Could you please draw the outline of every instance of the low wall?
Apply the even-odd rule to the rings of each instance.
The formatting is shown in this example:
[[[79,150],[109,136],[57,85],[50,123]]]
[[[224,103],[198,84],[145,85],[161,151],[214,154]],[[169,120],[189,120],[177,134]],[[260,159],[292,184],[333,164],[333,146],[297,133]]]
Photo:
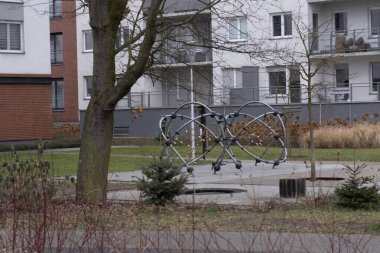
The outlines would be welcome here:
[[[131,137],[159,137],[159,128],[158,126],[160,118],[164,115],[170,114],[177,109],[175,108],[145,108],[142,113],[133,112],[128,109],[115,111],[115,127],[125,134]],[[344,119],[350,122],[368,120],[380,121],[380,102],[356,103],[346,103],[337,103],[313,104],[312,108],[314,120],[316,122],[324,122],[335,119],[340,118]],[[288,107],[290,106],[296,109],[300,113],[296,113],[299,117],[298,122],[303,123],[307,122],[308,118],[307,104],[292,104],[290,105],[273,105],[274,108],[279,111],[284,111],[284,107]],[[235,111],[240,107],[236,106],[232,106],[226,107],[212,106],[211,108],[216,111],[225,115]],[[264,113],[268,110],[266,107],[257,105],[247,108],[254,115],[259,115]],[[83,129],[83,120],[85,115],[85,111],[80,111],[81,132]]]

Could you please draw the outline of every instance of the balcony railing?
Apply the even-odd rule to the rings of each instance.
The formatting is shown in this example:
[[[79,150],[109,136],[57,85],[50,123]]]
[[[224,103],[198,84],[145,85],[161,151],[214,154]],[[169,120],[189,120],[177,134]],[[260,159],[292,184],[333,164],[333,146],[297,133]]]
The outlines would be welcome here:
[[[343,31],[335,32],[337,31],[332,31],[316,34],[315,33],[312,39],[311,39],[313,54],[331,54],[354,53],[363,52],[380,51],[380,27],[375,28],[358,29]]]
[[[234,106],[241,105],[249,101],[258,100],[272,104],[306,103],[306,90],[302,88],[286,88],[286,92],[283,91],[284,87],[278,87],[278,92],[276,92],[276,87],[264,87],[262,88],[221,88],[210,90],[205,94],[195,93],[195,100],[210,105],[228,106],[230,105]],[[313,103],[335,103],[358,102],[371,102],[380,101],[380,83],[349,83],[345,87],[333,85],[322,86],[315,89],[313,95]],[[179,92],[132,92],[118,103],[117,109],[142,108],[171,108],[176,107],[190,101],[190,93],[185,91]]]
[[[194,63],[205,62],[212,62],[212,52],[211,48],[206,45],[204,45],[194,42],[189,42],[194,44],[196,46],[189,46],[182,42],[177,42],[167,45],[165,49],[161,51],[160,55],[156,62],[158,64],[170,64],[183,63],[188,64],[194,62]]]

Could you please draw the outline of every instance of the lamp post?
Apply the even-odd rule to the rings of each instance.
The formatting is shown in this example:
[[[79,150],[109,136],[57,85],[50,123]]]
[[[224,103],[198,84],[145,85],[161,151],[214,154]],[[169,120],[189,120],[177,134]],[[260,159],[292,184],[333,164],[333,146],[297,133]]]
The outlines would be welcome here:
[[[191,156],[193,161],[195,158],[195,126],[194,119],[195,115],[194,110],[194,103],[193,105],[194,99],[194,89],[193,72],[193,68],[194,56],[191,57],[190,70],[190,100],[191,104],[190,111],[190,115],[192,120],[191,123]]]

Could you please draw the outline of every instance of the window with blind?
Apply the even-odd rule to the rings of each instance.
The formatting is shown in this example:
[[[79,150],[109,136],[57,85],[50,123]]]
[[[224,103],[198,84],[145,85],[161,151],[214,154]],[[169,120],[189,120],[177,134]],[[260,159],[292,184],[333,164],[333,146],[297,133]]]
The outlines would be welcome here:
[[[7,22],[0,22],[0,51],[21,51],[21,23]]]

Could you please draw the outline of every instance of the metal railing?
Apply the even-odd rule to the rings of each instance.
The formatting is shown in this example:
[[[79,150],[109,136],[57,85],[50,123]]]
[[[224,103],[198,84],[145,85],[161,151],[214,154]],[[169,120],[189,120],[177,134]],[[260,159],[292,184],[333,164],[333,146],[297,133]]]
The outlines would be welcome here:
[[[240,105],[250,101],[257,100],[272,104],[280,104],[307,103],[306,99],[307,97],[305,88],[292,88],[286,87],[286,92],[283,91],[284,87],[241,88],[216,88],[201,92],[195,92],[195,101],[201,102],[210,105],[218,105],[223,106],[232,105]],[[380,83],[348,83],[347,86],[326,85],[320,86],[315,86],[313,90],[313,103],[335,103],[358,102],[369,102],[380,101]],[[134,108],[170,108],[177,107],[185,103],[190,101],[190,92],[183,90],[179,92],[132,92],[118,103],[117,109]]]
[[[203,62],[212,62],[212,52],[211,48],[206,45],[199,44],[195,43],[195,44],[200,46],[191,46],[193,47],[187,46],[185,43],[179,42],[169,45],[163,50],[161,52],[156,60],[156,64],[173,64],[180,63]]]
[[[380,27],[376,27],[376,28],[358,29],[343,31],[330,31],[312,35],[315,39],[311,39],[312,43],[313,54],[327,54],[350,53],[365,52],[376,51],[380,51]]]

